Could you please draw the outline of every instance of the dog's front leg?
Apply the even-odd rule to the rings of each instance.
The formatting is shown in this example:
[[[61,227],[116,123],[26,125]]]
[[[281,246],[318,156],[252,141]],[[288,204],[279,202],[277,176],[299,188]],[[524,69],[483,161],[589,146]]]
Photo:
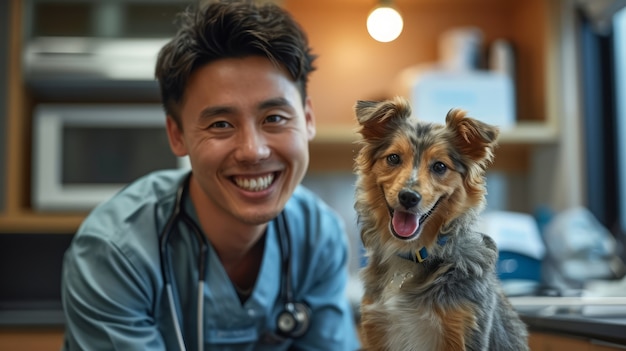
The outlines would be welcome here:
[[[466,341],[470,333],[471,333],[477,329],[476,315],[473,306],[467,305],[461,305],[455,308],[438,309],[436,313],[440,316],[442,325],[442,338],[443,336],[441,351],[466,351]]]
[[[380,311],[375,308],[370,308],[374,303],[373,299],[367,294],[365,294],[362,299],[361,304],[361,312],[360,335],[363,347],[363,350],[372,351],[384,351],[385,349],[386,332],[384,318]]]

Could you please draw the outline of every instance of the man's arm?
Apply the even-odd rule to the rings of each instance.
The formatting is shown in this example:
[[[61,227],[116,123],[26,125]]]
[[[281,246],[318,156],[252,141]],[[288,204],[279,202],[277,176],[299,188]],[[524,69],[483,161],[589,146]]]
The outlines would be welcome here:
[[[141,274],[122,251],[109,241],[83,233],[75,239],[65,256],[62,279],[62,297],[66,320],[66,350],[165,350],[164,342],[156,326],[152,310],[155,291],[150,288],[149,279],[145,274]]]

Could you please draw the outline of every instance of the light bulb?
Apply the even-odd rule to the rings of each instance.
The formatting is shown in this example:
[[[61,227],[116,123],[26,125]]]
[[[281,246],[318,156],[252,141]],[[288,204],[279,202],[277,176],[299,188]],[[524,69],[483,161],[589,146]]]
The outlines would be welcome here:
[[[403,27],[403,20],[401,16],[394,8],[387,6],[383,6],[375,9],[369,14],[367,21],[367,28],[370,35],[376,40],[380,42],[389,42],[394,40],[401,34]]]

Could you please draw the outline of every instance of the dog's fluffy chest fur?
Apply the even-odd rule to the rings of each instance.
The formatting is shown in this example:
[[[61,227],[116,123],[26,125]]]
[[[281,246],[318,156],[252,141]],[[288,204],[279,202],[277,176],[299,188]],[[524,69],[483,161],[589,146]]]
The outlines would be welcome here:
[[[420,281],[425,278],[420,273],[412,269],[397,272],[393,274],[386,274],[384,281],[388,282],[382,288],[380,298],[374,301],[371,305],[364,307],[364,310],[378,311],[382,319],[386,321],[385,327],[387,336],[386,345],[389,350],[436,350],[440,348],[441,340],[442,320],[434,313],[432,303],[415,294],[415,290],[420,290]]]
[[[378,311],[384,311],[384,318],[387,322],[384,327],[386,331],[386,338],[385,343],[386,349],[391,350],[417,351],[418,350],[436,350],[440,349],[441,341],[441,321],[433,313],[432,309],[423,304],[416,305],[412,304],[406,305],[406,296],[396,295],[390,295],[388,299],[380,300],[366,307],[367,310]],[[410,315],[407,313],[410,308]]]
[[[495,247],[490,239],[477,233],[466,233],[463,244],[472,252],[458,262],[453,257],[461,254],[454,248],[458,244],[453,238],[447,247],[436,248],[424,262],[418,263],[399,257],[390,257],[383,261],[371,256],[372,262],[364,271],[366,286],[366,294],[370,294],[367,304],[362,305],[362,313],[368,316],[367,325],[376,329],[385,335],[384,350],[443,350],[448,348],[449,343],[447,339],[448,331],[458,318],[464,318],[463,324],[473,326],[461,332],[483,339],[480,344],[485,346],[491,330],[483,327],[490,325],[492,308],[486,308],[479,311],[480,316],[474,311],[474,307],[495,306],[497,290],[488,288],[495,282],[494,267],[496,256]],[[457,312],[458,304],[471,308],[471,313]],[[473,294],[477,290],[481,294]]]

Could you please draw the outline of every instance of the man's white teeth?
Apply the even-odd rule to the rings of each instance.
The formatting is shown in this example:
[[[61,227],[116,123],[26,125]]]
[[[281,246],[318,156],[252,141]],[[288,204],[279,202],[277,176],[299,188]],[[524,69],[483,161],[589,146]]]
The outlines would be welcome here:
[[[256,178],[235,178],[235,182],[239,187],[249,191],[261,191],[267,189],[272,183],[274,178],[274,174],[270,174],[265,176]]]

